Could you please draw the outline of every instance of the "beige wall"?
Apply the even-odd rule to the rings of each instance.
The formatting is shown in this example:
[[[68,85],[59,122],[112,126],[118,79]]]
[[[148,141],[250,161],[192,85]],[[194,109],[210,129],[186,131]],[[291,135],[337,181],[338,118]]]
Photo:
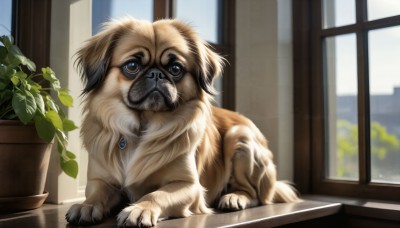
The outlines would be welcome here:
[[[265,135],[269,141],[270,147],[274,154],[278,170],[278,177],[282,179],[293,180],[293,137],[292,82],[292,51],[291,28],[291,0],[253,0],[249,1],[237,0],[236,7],[236,103],[237,111],[251,118]]]
[[[69,118],[73,120],[79,127],[81,122],[80,95],[82,90],[82,86],[78,75],[74,67],[74,55],[85,40],[91,36],[91,0],[76,0],[64,1],[52,0],[52,7],[50,57],[50,65],[60,79],[63,86],[67,87],[74,99],[74,107],[67,111]],[[81,200],[84,195],[84,189],[86,182],[87,153],[82,148],[79,133],[79,129],[68,133],[69,142],[68,149],[76,154],[79,165],[79,171],[78,178],[74,179],[61,172],[59,164],[59,156],[54,145],[46,184],[46,191],[50,192],[47,202],[63,204],[70,201]]]

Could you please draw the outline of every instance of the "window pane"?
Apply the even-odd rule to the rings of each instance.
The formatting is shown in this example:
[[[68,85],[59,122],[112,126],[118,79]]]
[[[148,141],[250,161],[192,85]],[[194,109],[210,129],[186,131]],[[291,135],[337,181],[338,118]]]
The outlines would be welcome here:
[[[355,12],[356,14],[355,7],[355,0],[323,0],[322,4],[323,10],[323,28],[329,28],[342,26],[352,24],[356,22]]]
[[[369,56],[370,88],[371,133],[371,151],[372,181],[379,182],[395,182],[400,183],[400,66],[399,62],[400,56],[400,26],[390,28],[375,30],[369,32]]]
[[[400,15],[400,1],[398,0],[368,0],[367,4],[368,16],[368,20],[373,20],[391,16]]]
[[[327,127],[326,135],[327,149],[326,164],[328,164],[327,175],[328,179],[354,180],[358,180],[358,143],[357,92],[357,71],[356,38],[355,34],[350,34],[326,38],[325,43],[325,62],[326,76],[325,76],[327,87],[326,95]]]
[[[131,16],[138,19],[144,19],[149,21],[153,21],[153,1],[133,0],[92,0],[92,34],[95,34],[99,31],[101,24],[111,19],[116,19],[121,18],[125,16]]]
[[[12,19],[12,0],[2,0],[0,4],[0,36],[3,35],[11,35]]]
[[[218,31],[220,31],[219,22],[219,0],[201,0],[203,1],[195,0],[176,0],[176,12],[175,17],[179,19],[192,25],[202,38],[212,43],[219,44],[219,36]]]

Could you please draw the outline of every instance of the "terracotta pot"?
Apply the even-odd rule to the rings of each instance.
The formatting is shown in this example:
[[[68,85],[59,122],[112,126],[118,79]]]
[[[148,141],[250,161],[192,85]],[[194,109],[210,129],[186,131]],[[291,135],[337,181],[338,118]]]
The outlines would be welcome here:
[[[37,198],[37,196],[43,196],[38,198],[43,204],[44,198],[44,189],[51,151],[52,143],[48,143],[39,138],[33,125],[24,125],[18,121],[0,120],[0,178],[1,182],[0,193],[0,205],[13,199],[18,199],[19,203],[23,198]],[[34,209],[26,206],[22,209]],[[36,203],[34,207],[42,206]],[[18,208],[13,209],[18,211]]]

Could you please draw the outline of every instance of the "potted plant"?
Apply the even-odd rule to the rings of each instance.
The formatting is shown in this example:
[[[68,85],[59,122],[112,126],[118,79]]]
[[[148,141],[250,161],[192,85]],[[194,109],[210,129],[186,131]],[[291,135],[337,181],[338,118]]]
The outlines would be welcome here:
[[[0,193],[0,211],[6,211],[26,209],[31,209],[41,206],[47,196],[44,192],[44,187],[51,150],[54,141],[57,145],[57,149],[60,155],[60,166],[67,175],[76,178],[78,171],[78,166],[73,153],[67,150],[68,139],[65,133],[76,129],[74,122],[67,118],[61,107],[72,107],[73,99],[69,94],[67,90],[62,88],[55,74],[49,67],[41,69],[41,72],[37,73],[35,64],[21,53],[19,48],[13,44],[13,37],[0,36],[0,47],[0,178],[1,182]]]

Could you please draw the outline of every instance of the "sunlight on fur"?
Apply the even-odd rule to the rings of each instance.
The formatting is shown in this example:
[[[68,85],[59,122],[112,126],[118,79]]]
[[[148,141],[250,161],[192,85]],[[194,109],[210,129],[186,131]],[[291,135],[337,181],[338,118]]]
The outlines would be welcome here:
[[[174,217],[186,217],[193,214],[212,213],[212,209],[232,211],[279,202],[296,202],[300,201],[294,189],[287,182],[276,181],[276,171],[272,153],[268,148],[268,143],[258,128],[248,119],[234,112],[212,106],[213,82],[221,73],[225,60],[216,53],[187,25],[177,20],[162,20],[152,23],[131,18],[125,18],[104,24],[102,31],[87,41],[77,54],[77,61],[84,84],[84,118],[81,130],[81,134],[85,147],[89,153],[88,179],[85,202],[71,207],[66,216],[69,223],[82,225],[99,223],[127,198],[129,204],[117,216],[118,226],[155,226],[159,220]],[[126,142],[126,147],[121,148],[117,145],[122,137]]]

